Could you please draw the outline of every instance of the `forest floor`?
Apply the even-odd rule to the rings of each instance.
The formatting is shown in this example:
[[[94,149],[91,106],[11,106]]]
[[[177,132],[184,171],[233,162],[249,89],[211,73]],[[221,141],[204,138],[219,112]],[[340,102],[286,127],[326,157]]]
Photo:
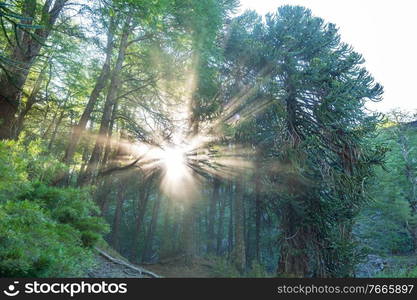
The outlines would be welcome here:
[[[153,278],[157,277],[176,278],[213,278],[217,277],[215,272],[216,266],[215,261],[205,258],[195,258],[191,265],[185,265],[181,257],[168,260],[153,264],[146,264],[142,266],[134,265],[116,251],[110,247],[105,243],[96,248],[94,267],[88,270],[88,276],[94,278]],[[417,267],[417,256],[413,255],[405,256],[395,256],[381,257],[374,255],[370,255],[367,263],[360,265],[361,272],[358,273],[359,277],[403,277],[403,274]]]
[[[146,269],[147,269],[163,277],[174,278],[212,278],[216,277],[213,271],[214,267],[214,263],[208,259],[202,258],[196,258],[191,265],[187,266],[180,262],[176,261],[164,263],[160,263],[148,265],[145,265]]]
[[[95,259],[94,265],[91,269],[87,271],[89,277],[94,278],[157,278],[161,276],[149,270],[145,269],[140,266],[134,265],[118,253],[110,248],[100,249],[102,248],[96,248]]]
[[[390,275],[391,277],[395,277],[403,275],[412,272],[415,274],[415,271],[417,267],[417,255],[399,255],[397,256],[392,256],[385,258],[385,266],[383,271],[383,273],[378,275],[385,275],[383,274]]]
[[[214,268],[214,262],[204,258],[196,258],[191,265],[185,265],[180,258],[153,264],[147,264],[143,266],[133,265],[124,257],[105,243],[102,243],[96,250],[94,267],[87,271],[89,277],[96,278],[153,278],[157,277],[178,278],[211,278],[215,277],[213,270]]]

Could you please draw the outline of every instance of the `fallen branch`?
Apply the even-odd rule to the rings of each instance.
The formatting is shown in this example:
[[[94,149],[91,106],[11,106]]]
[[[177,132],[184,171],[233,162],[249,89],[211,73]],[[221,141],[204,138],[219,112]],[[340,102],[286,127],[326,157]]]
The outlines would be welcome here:
[[[107,259],[114,263],[119,264],[136,271],[140,273],[141,274],[147,275],[153,278],[160,278],[162,277],[152,272],[142,268],[137,267],[131,264],[121,260],[114,258],[105,252],[100,249],[96,247],[95,246],[95,250],[101,255]]]

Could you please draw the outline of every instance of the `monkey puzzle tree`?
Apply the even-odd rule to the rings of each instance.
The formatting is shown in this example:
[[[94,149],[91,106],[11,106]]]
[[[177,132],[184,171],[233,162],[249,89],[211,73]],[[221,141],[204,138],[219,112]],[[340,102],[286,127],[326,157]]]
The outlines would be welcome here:
[[[365,197],[363,187],[372,171],[372,165],[378,163],[381,157],[373,146],[366,144],[365,137],[376,125],[376,117],[365,115],[364,104],[367,100],[379,100],[382,93],[382,87],[378,84],[374,84],[371,76],[361,65],[363,61],[362,57],[341,41],[334,24],[325,24],[323,20],[312,16],[310,10],[300,7],[285,6],[278,9],[277,13],[267,16],[265,42],[269,51],[268,58],[274,66],[271,72],[273,94],[285,111],[285,143],[280,147],[278,155],[283,172],[276,175],[286,188],[279,201],[280,237],[280,257],[278,265],[278,274],[289,276],[346,276],[352,271],[347,264],[353,250],[351,246],[351,223]]]

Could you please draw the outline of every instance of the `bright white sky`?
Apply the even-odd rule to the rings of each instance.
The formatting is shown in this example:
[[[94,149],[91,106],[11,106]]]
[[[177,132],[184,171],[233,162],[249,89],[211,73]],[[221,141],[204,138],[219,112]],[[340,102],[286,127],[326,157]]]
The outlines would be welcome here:
[[[353,46],[355,50],[363,55],[366,60],[365,66],[371,73],[384,87],[385,92],[383,102],[368,104],[369,109],[385,112],[395,108],[400,108],[404,110],[417,110],[417,94],[415,90],[417,86],[417,15],[417,0],[276,0],[241,0],[241,11],[248,9],[256,10],[259,14],[264,15],[269,12],[274,12],[276,8],[284,4],[301,5],[311,9],[314,15],[322,18],[326,21],[334,23],[340,28],[342,40]]]

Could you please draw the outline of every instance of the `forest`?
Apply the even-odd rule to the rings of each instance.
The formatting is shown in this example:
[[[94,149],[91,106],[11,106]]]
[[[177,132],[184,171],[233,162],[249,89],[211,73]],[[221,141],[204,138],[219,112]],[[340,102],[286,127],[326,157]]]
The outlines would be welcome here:
[[[119,268],[142,268],[151,277],[417,277],[417,115],[413,111],[396,110],[386,114],[370,112],[366,105],[383,100],[383,83],[378,83],[365,67],[365,58],[344,41],[337,25],[326,21],[306,7],[285,5],[264,17],[249,9],[238,15],[239,0],[0,0],[0,277],[128,277],[132,274]]]

